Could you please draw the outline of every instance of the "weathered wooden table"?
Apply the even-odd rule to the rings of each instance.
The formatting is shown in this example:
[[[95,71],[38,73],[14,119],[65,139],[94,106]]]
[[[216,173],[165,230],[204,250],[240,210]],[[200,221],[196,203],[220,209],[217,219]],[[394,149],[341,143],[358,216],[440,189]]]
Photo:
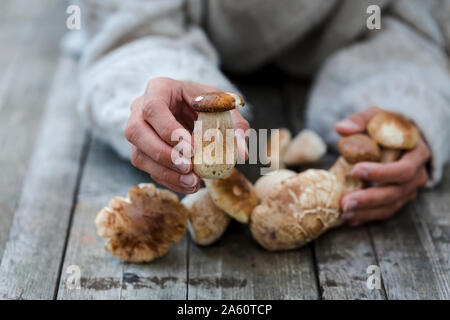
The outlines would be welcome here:
[[[126,264],[103,251],[104,240],[96,236],[93,221],[97,211],[113,196],[125,195],[130,186],[148,180],[148,176],[134,169],[130,164],[119,159],[108,146],[104,145],[83,128],[77,117],[76,61],[59,55],[58,46],[65,29],[65,1],[20,1],[3,1],[0,16],[0,213],[0,299],[242,299],[450,299],[450,170],[446,170],[446,178],[436,190],[424,192],[391,220],[355,229],[341,228],[330,232],[301,250],[279,253],[266,253],[251,238],[246,226],[233,223],[219,243],[206,248],[197,247],[187,236],[164,257],[150,264]],[[301,114],[296,114],[303,103],[307,85],[287,78],[268,78],[263,74],[237,79],[237,83],[258,111],[253,122],[254,127],[275,128],[285,126],[296,132],[301,128]],[[367,269],[371,264],[381,267],[382,288],[371,290],[366,286]],[[66,283],[72,270],[69,266],[78,266],[81,273],[81,289],[70,289]],[[246,166],[244,170],[253,180],[258,168]]]

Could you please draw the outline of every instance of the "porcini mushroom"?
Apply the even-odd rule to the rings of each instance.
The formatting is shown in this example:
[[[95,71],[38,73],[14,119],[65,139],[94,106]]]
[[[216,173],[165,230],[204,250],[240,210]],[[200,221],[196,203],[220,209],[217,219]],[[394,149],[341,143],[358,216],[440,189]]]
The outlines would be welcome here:
[[[218,240],[227,228],[232,218],[226,213],[215,205],[212,200],[207,189],[203,188],[198,191],[197,193],[188,195],[181,201],[189,211],[189,216],[188,229],[194,242],[200,245],[209,245]]]
[[[220,179],[227,177],[235,165],[237,157],[236,145],[234,135],[234,128],[230,111],[231,110],[244,105],[244,100],[237,94],[230,92],[210,92],[197,96],[194,100],[191,107],[198,112],[198,118],[194,130],[194,159],[193,168],[195,173],[201,178]]]
[[[99,211],[95,220],[97,234],[108,239],[105,245],[105,250],[111,254],[123,260],[133,262],[146,262],[151,261],[166,254],[172,244],[180,241],[183,237],[187,228],[188,210],[179,201],[175,194],[167,190],[157,189],[152,183],[131,187],[128,193],[128,198],[118,197],[111,199],[108,206]]]
[[[291,134],[289,130],[285,128],[280,128],[278,134],[278,139],[275,139],[275,136],[271,136],[267,143],[267,150],[266,154],[269,161],[268,161],[267,165],[276,170],[279,169],[285,168],[284,159],[285,154],[288,147],[291,141]]]
[[[302,246],[316,238],[327,230],[340,224],[339,214],[340,210],[340,200],[343,193],[342,185],[338,181],[335,175],[327,171],[310,169],[287,179],[275,186],[273,190],[253,212],[251,216],[250,230],[254,238],[261,246],[270,251],[294,249]]]
[[[420,137],[419,132],[413,123],[404,117],[398,114],[386,111],[381,111],[374,115],[370,120],[367,126],[367,130],[370,136],[379,144],[383,147],[382,153],[382,162],[389,162],[397,160],[401,155],[402,150],[409,150],[415,148]]]
[[[291,170],[285,169],[280,169],[269,173],[271,174],[261,176],[255,183],[254,186],[255,191],[259,199],[262,200],[271,192],[274,187],[282,181],[288,178],[297,174],[296,172]]]
[[[365,134],[356,134],[348,136],[341,138],[338,142],[338,151],[350,164],[354,164],[358,162],[367,161],[371,161],[375,162],[379,161],[381,154],[380,148],[375,141]]]
[[[325,154],[327,150],[327,146],[321,137],[315,132],[311,130],[305,129],[300,132],[291,142],[288,147],[284,156],[283,160],[286,165],[291,166],[314,163],[321,159]]]
[[[246,179],[246,177],[235,168],[234,168],[226,179],[205,179],[205,184],[215,205],[222,209],[238,222],[244,223],[248,223],[251,213],[258,203],[258,198],[251,182]]]

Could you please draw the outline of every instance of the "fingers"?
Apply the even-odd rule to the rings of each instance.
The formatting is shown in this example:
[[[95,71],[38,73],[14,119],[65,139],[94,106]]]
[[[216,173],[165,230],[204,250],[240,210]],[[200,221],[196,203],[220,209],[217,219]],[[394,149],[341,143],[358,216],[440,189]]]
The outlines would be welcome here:
[[[248,160],[248,149],[247,147],[248,135],[246,135],[247,131],[250,127],[248,121],[244,119],[237,109],[230,111],[234,126],[237,146],[238,158]]]
[[[357,210],[352,218],[348,220],[348,226],[356,227],[371,221],[382,220],[387,219],[391,217],[408,202],[412,200],[417,196],[417,192],[415,191],[403,198],[398,200],[391,204],[379,207],[369,209],[365,209]]]
[[[378,107],[371,107],[361,112],[353,114],[345,119],[341,121],[336,124],[335,128],[338,134],[342,135],[346,135],[364,132],[369,121],[374,115],[382,110]]]
[[[181,82],[166,78],[157,78],[152,80],[148,83],[146,91],[141,101],[142,118],[153,128],[160,138],[168,144],[174,146],[179,142],[179,139],[172,139],[175,133],[184,140],[190,144],[192,139],[190,134],[176,119],[172,112],[176,110],[182,100],[181,93]]]
[[[341,205],[343,209],[343,219],[353,216],[355,211],[363,209],[367,209],[384,206],[393,203],[399,199],[405,198],[405,197],[413,192],[418,188],[423,187],[426,183],[428,179],[427,173],[424,167],[422,167],[418,174],[414,178],[414,179],[406,184],[400,185],[392,185],[378,186],[366,189],[359,190],[346,194],[341,201]]]
[[[388,163],[362,162],[355,165],[351,173],[355,177],[377,183],[404,183],[412,180],[421,166],[427,162],[430,156],[430,152],[421,138],[415,149],[405,153],[399,161]]]
[[[182,193],[192,193],[198,190],[200,183],[200,179],[194,173],[184,174],[180,174],[159,164],[146,155],[142,152],[134,148],[132,152],[131,162],[137,168],[150,174],[153,180],[168,187],[173,190]]]

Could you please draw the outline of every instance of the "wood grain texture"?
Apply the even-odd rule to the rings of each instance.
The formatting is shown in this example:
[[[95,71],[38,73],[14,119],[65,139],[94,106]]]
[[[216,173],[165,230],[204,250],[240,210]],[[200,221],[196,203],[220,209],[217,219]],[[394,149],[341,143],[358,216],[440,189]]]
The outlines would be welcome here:
[[[63,2],[47,1],[2,1],[2,9],[0,13],[0,41],[1,45],[0,56],[0,167],[3,175],[0,180],[0,257],[2,256],[15,210],[16,211],[29,161],[34,148],[38,131],[40,127],[43,112],[57,64],[59,54],[58,43],[64,30],[63,17],[59,12],[64,12]]]
[[[372,265],[377,265],[376,257],[370,241],[370,237],[365,226],[363,227],[354,229],[343,227],[330,231],[315,241],[314,245],[320,284],[323,299],[329,300],[344,299],[385,299],[385,294],[383,288],[370,290],[366,285],[369,274],[366,273],[368,267]]]
[[[75,63],[69,59],[62,59],[59,70],[54,80],[47,109],[43,121],[44,125],[37,141],[27,174],[18,207],[15,213],[0,268],[0,297],[10,299],[52,299],[54,294],[72,206],[84,136],[77,119],[75,104],[77,96],[73,88],[73,72],[75,68]]]
[[[371,230],[380,265],[388,299],[449,299],[450,293],[450,274],[449,270],[450,252],[448,233],[450,225],[449,212],[450,205],[448,195],[450,188],[449,180],[450,173],[447,167],[443,183],[435,189],[424,192],[415,200],[389,220],[372,226]]]
[[[90,147],[81,183],[63,267],[59,286],[58,299],[184,299],[186,295],[186,266],[187,244],[185,240],[172,246],[168,254],[152,262],[144,264],[131,264],[123,262],[107,253],[103,247],[106,240],[96,235],[94,220],[97,212],[104,206],[108,204],[110,198],[117,196],[125,196],[129,188],[141,182],[149,182],[150,178],[145,174],[133,168],[129,162],[120,159],[110,148],[95,139]],[[79,266],[81,273],[81,289],[71,289],[67,284],[70,275],[68,267],[73,265]]]

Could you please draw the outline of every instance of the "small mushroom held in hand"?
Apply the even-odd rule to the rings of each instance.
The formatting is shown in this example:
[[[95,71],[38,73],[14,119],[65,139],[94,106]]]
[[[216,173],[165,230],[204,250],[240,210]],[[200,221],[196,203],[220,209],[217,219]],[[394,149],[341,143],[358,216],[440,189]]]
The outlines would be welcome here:
[[[200,245],[210,245],[220,238],[228,226],[231,221],[231,217],[226,213],[215,205],[212,200],[207,189],[203,188],[198,191],[197,193],[188,195],[181,201],[189,211],[189,218],[188,229],[194,242]]]
[[[320,160],[325,154],[327,150],[327,146],[323,140],[318,134],[311,130],[306,129],[303,130],[292,140],[287,149],[283,160],[286,165],[290,166],[294,166],[314,163]]]
[[[198,118],[194,127],[194,159],[193,168],[195,173],[201,178],[220,179],[227,177],[236,164],[237,155],[236,144],[234,134],[234,128],[230,110],[240,106],[244,106],[244,101],[239,95],[231,92],[210,92],[197,96],[194,100],[191,107],[198,112]]]
[[[255,183],[254,186],[255,191],[258,197],[262,201],[271,192],[276,185],[280,183],[284,180],[288,178],[297,174],[296,172],[291,170],[285,169],[281,169],[274,171],[269,174],[261,176]]]
[[[118,197],[111,199],[109,205],[98,212],[95,221],[97,234],[102,237],[109,238],[105,245],[105,250],[111,254],[123,260],[131,262],[146,262],[151,261],[166,254],[172,244],[180,241],[183,237],[187,228],[188,211],[179,201],[175,194],[167,190],[157,189],[152,183],[131,187],[128,193],[128,198]]]
[[[244,175],[234,168],[226,179],[205,179],[205,184],[210,194],[212,199],[216,206],[223,210],[240,223],[248,223],[250,215],[259,202],[253,186],[250,181],[248,181]]]
[[[340,200],[343,194],[343,189],[336,176],[329,171],[310,169],[287,179],[275,186],[273,190],[253,212],[251,218],[250,230],[254,238],[261,246],[270,251],[295,249],[303,246],[329,229],[342,223],[339,218],[340,210]]]
[[[341,138],[338,142],[338,151],[350,164],[354,164],[358,162],[367,161],[371,161],[375,162],[379,161],[381,156],[381,152],[379,147],[375,141],[365,134],[356,134],[348,136]]]
[[[418,130],[413,123],[404,117],[398,114],[386,111],[381,111],[373,116],[370,120],[367,126],[367,130],[370,136],[379,144],[383,147],[382,153],[382,162],[391,162],[399,159],[401,155],[402,150],[411,150],[417,145],[420,135]]]

